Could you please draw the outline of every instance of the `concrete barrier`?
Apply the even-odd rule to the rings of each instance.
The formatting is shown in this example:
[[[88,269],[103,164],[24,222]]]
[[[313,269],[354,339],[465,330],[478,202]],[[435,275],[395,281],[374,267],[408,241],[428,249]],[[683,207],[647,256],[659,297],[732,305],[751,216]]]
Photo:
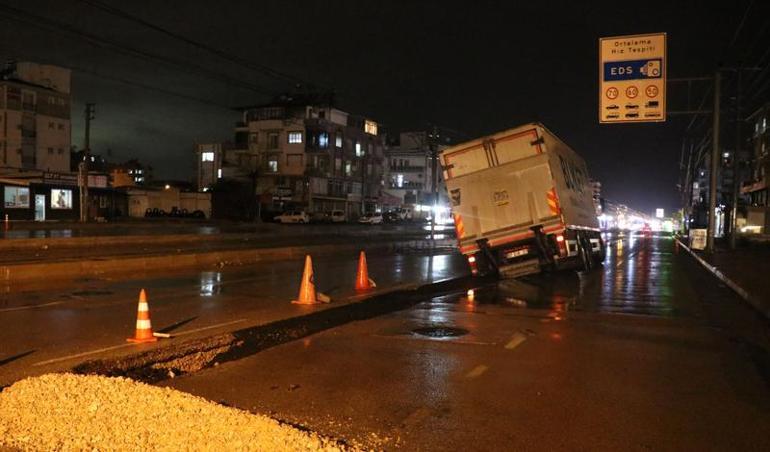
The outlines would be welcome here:
[[[328,244],[301,246],[292,246],[268,248],[255,248],[206,252],[182,253],[149,256],[111,257],[58,262],[26,263],[0,266],[0,281],[7,283],[32,281],[42,279],[61,279],[77,277],[119,274],[125,277],[137,273],[153,273],[165,270],[176,270],[214,266],[239,265],[299,258],[307,254],[321,256],[348,252],[353,253],[363,248],[366,252],[401,252],[407,250],[424,250],[429,249],[424,240],[412,240],[375,243],[363,247],[359,244]],[[454,249],[455,240],[441,240],[436,242],[437,248],[446,251]]]

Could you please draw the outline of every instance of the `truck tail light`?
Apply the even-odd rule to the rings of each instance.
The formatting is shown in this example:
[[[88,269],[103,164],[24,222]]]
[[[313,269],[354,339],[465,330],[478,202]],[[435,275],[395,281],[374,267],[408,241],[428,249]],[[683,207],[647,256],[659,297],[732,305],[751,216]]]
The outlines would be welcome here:
[[[468,261],[472,274],[473,275],[477,275],[478,271],[476,260],[475,256],[472,255],[467,257]]]
[[[555,240],[557,245],[558,251],[560,257],[566,257],[568,254],[567,246],[566,241],[564,235],[560,234],[559,234],[555,236]]]

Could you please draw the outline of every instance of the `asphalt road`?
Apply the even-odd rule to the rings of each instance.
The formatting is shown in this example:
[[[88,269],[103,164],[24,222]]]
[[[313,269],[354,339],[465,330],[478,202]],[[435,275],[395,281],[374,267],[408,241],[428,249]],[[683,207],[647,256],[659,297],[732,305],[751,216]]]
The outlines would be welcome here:
[[[314,278],[317,289],[332,297],[333,303],[309,307],[290,304],[297,296],[304,260],[273,262],[236,267],[225,267],[219,270],[150,275],[140,278],[107,278],[70,281],[40,281],[37,286],[18,288],[0,287],[0,387],[22,377],[71,368],[75,364],[85,360],[132,353],[168,343],[137,345],[125,342],[134,334],[140,288],[146,289],[154,331],[168,332],[175,336],[174,341],[182,341],[292,317],[315,310],[338,306],[355,298],[354,285],[358,256],[354,253],[314,259]],[[368,255],[369,276],[377,282],[379,290],[387,290],[408,284],[429,282],[468,273],[467,266],[459,254],[415,254]]]
[[[560,273],[478,287],[471,298],[466,292],[429,299],[407,310],[343,326],[263,351],[250,357],[168,381],[164,384],[233,406],[262,413],[358,444],[377,448],[415,450],[770,450],[770,341],[768,323],[683,254],[676,254],[671,238],[626,238],[611,243],[605,266],[589,274]]]

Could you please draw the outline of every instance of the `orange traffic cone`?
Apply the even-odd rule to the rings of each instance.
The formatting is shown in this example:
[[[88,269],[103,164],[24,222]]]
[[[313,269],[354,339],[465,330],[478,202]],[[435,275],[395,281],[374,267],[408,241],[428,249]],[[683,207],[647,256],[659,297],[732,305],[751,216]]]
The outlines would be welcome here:
[[[126,339],[130,342],[140,343],[157,341],[157,338],[153,335],[150,318],[148,305],[145,291],[143,288],[140,293],[136,325],[135,337]]]
[[[325,303],[330,301],[329,297],[321,293],[316,292],[312,262],[310,255],[306,255],[305,264],[299,292],[297,300],[293,300],[292,303],[297,304],[315,304],[324,302]]]
[[[358,291],[364,291],[372,289],[377,286],[376,285],[373,280],[369,279],[366,258],[364,251],[361,251],[359,257],[358,269],[357,271],[355,289]]]

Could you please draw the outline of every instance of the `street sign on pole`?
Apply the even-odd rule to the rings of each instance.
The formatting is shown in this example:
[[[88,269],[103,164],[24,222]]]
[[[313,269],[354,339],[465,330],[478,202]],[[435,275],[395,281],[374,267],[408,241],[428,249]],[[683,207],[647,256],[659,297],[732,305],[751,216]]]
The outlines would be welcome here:
[[[599,123],[654,122],[666,121],[666,33],[661,33],[600,38],[599,43]]]

